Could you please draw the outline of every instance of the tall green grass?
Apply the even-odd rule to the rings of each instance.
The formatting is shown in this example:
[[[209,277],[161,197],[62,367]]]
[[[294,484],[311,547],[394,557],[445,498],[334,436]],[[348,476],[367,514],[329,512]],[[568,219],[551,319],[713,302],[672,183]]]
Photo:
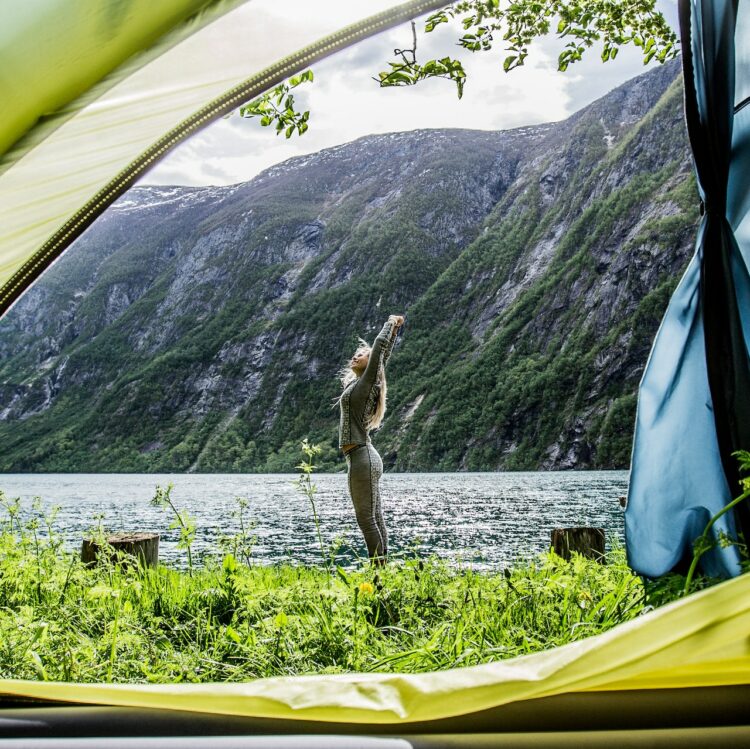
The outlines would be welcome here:
[[[604,565],[578,556],[568,563],[550,552],[511,569],[489,573],[453,566],[436,557],[398,559],[376,570],[365,563],[353,572],[330,566],[312,567],[290,564],[267,566],[251,565],[231,554],[184,572],[162,566],[148,570],[106,559],[93,568],[84,567],[77,553],[66,550],[49,519],[0,493],[4,513],[0,521],[0,677],[99,682],[169,682],[238,681],[273,675],[375,671],[419,672],[482,663],[546,649],[602,632],[653,606],[641,579],[629,571],[622,548],[613,550]]]

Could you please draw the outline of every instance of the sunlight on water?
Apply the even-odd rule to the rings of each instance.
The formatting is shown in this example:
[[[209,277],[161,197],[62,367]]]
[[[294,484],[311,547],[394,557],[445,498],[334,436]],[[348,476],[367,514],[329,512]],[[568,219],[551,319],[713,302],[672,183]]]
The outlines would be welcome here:
[[[610,548],[614,539],[623,540],[623,516],[617,499],[627,492],[628,473],[624,471],[576,472],[488,473],[386,473],[380,481],[391,554],[418,548],[420,554],[434,553],[481,568],[503,566],[548,548],[552,528],[580,525],[604,527]],[[197,559],[219,552],[219,537],[236,533],[235,496],[249,499],[247,514],[256,523],[253,556],[259,564],[285,560],[315,564],[321,557],[308,500],[295,489],[297,474],[0,474],[0,488],[10,497],[20,496],[29,510],[32,497],[39,495],[45,508],[62,505],[55,526],[71,548],[80,546],[82,536],[97,524],[96,516],[103,513],[107,531],[149,531],[161,533],[160,560],[184,567],[184,552],[175,547],[179,532],[167,529],[172,517],[150,503],[156,485],[174,484],[172,498],[179,509],[186,509],[196,518],[197,536],[193,549]],[[340,536],[346,541],[341,560],[348,564],[367,552],[356,524],[345,473],[313,475],[318,489],[316,500],[324,541]]]

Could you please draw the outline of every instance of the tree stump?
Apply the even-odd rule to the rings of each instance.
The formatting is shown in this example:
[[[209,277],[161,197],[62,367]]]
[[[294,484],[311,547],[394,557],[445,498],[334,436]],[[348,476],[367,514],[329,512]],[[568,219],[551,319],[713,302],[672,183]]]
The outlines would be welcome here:
[[[157,567],[158,561],[159,533],[118,533],[107,537],[106,542],[115,553],[115,558],[120,562],[127,562],[135,559],[144,567]],[[89,567],[96,563],[101,550],[98,542],[93,539],[83,539],[81,551],[81,561]]]
[[[577,552],[588,558],[594,559],[600,562],[604,562],[605,537],[604,528],[586,527],[576,527],[572,528],[553,529],[551,539],[553,551],[564,559],[569,560],[572,552]]]

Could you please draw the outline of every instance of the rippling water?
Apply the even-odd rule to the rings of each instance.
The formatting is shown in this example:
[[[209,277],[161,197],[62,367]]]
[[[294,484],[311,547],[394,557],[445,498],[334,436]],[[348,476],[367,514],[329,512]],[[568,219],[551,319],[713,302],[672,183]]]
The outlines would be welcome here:
[[[482,568],[503,566],[548,548],[552,528],[579,525],[605,527],[609,547],[614,538],[623,539],[623,516],[617,498],[627,492],[627,471],[579,472],[484,473],[385,473],[380,481],[391,553],[416,547],[424,554],[432,552]],[[297,474],[0,474],[0,488],[10,497],[20,496],[29,510],[33,496],[40,496],[45,509],[61,505],[55,526],[70,547],[79,547],[83,535],[97,524],[97,515],[102,514],[107,531],[152,531],[161,533],[160,560],[184,567],[184,552],[175,547],[179,532],[167,529],[171,519],[162,509],[149,505],[156,485],[175,484],[171,496],[178,508],[188,510],[197,520],[197,536],[193,550],[198,559],[219,552],[219,537],[236,533],[236,497],[248,498],[247,513],[256,522],[253,556],[260,564],[289,559],[312,564],[321,559],[309,502],[295,487]],[[318,489],[316,500],[324,541],[340,536],[347,542],[342,555],[350,563],[366,553],[347,490],[346,473],[313,475]]]

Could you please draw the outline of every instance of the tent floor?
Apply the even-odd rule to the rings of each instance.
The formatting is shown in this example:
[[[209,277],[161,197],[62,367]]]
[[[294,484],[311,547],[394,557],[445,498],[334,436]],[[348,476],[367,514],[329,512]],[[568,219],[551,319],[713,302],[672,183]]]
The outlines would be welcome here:
[[[107,749],[161,747],[274,747],[279,749],[291,747],[387,749],[511,746],[581,747],[586,746],[722,747],[750,746],[750,685],[696,688],[574,693],[521,702],[458,717],[427,722],[391,724],[356,724],[254,718],[170,710],[35,702],[16,700],[12,696],[0,697],[0,743],[4,746],[66,748],[94,746],[98,738],[107,737]]]

